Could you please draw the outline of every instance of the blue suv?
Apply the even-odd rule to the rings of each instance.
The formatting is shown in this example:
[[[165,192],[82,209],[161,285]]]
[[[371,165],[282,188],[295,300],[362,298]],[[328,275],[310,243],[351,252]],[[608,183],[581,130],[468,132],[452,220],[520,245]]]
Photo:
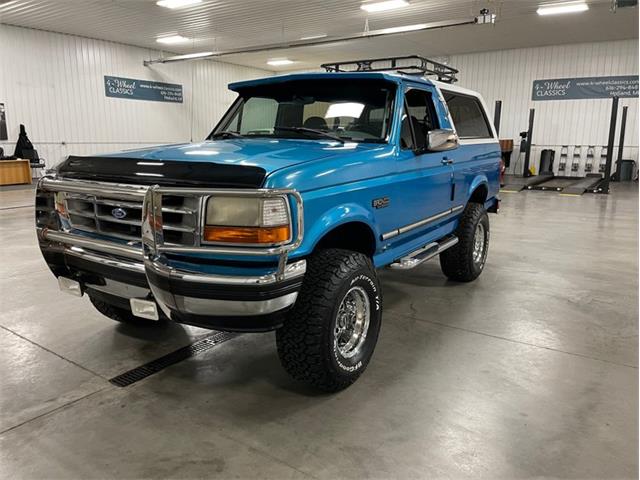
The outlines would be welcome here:
[[[114,320],[133,322],[173,321],[219,330],[250,332],[276,330],[277,350],[283,366],[294,377],[324,391],[338,391],[356,381],[372,357],[381,325],[383,298],[376,268],[410,269],[439,254],[442,271],[450,280],[468,282],[478,277],[484,268],[489,244],[488,212],[498,212],[500,148],[481,96],[453,85],[452,69],[436,64],[434,69],[419,68],[430,61],[419,59],[417,76],[393,65],[393,71],[378,71],[370,63],[358,64],[358,72],[345,72],[342,64],[333,65],[330,72],[292,74],[230,84],[239,97],[205,141],[194,144],[171,145],[90,157],[70,157],[39,181],[36,199],[36,221],[41,250],[62,290],[80,297],[86,293],[97,310]],[[448,82],[427,79],[431,72]]]

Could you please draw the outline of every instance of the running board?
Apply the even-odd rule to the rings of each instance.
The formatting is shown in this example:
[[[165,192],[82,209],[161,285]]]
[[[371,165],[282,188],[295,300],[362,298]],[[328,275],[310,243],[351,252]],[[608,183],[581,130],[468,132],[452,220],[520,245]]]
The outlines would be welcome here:
[[[424,246],[404,257],[389,265],[389,268],[394,269],[408,270],[414,268],[457,244],[459,240],[458,237],[452,235],[444,238],[439,242],[433,242]]]

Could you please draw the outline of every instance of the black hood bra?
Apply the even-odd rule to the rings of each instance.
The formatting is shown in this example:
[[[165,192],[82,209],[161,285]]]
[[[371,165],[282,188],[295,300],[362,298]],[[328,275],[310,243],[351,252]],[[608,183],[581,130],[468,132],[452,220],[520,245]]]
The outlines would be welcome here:
[[[85,157],[69,156],[56,170],[58,174],[66,178],[99,181],[151,185],[218,188],[222,187],[233,188],[258,188],[262,186],[266,175],[266,170],[260,167],[240,165],[231,165],[207,162],[172,161],[138,158],[108,157],[89,156]]]

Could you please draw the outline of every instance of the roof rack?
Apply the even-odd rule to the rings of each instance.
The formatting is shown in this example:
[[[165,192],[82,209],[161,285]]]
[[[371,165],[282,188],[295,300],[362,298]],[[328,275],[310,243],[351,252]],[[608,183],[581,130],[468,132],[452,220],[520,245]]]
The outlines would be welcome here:
[[[328,72],[364,72],[395,71],[402,74],[423,76],[436,75],[438,80],[449,83],[455,83],[457,80],[456,75],[459,71],[444,64],[416,55],[407,56],[367,59],[331,63],[327,63],[320,65]]]

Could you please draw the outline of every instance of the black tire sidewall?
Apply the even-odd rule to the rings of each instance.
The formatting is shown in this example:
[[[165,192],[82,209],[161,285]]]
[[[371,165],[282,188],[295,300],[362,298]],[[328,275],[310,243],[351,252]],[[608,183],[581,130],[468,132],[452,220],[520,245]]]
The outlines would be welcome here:
[[[487,261],[490,237],[490,229],[488,216],[485,210],[478,217],[473,226],[473,236],[469,241],[470,246],[468,254],[469,256],[468,260],[472,270],[477,277],[482,272]],[[473,257],[473,247],[475,234],[478,224],[482,224],[484,228],[484,244],[482,261],[479,263],[474,262]]]
[[[382,310],[382,298],[380,286],[376,275],[364,268],[360,268],[352,273],[340,286],[337,293],[335,305],[331,312],[331,318],[328,323],[329,327],[327,343],[329,347],[329,356],[332,368],[338,375],[348,377],[359,375],[366,367],[374,351],[381,326]],[[334,332],[336,326],[338,309],[343,299],[349,290],[357,285],[365,291],[369,301],[370,319],[366,339],[361,351],[353,357],[349,358],[343,357],[338,350]]]

